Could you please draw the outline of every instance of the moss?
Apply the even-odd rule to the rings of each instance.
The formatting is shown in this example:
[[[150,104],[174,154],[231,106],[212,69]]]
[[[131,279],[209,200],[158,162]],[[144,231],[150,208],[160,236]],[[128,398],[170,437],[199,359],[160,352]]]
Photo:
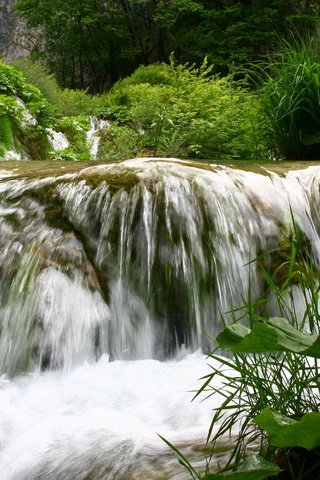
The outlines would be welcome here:
[[[15,134],[18,150],[26,154],[30,159],[35,160],[45,160],[49,158],[50,147],[45,130],[41,126],[33,127],[23,127],[16,123],[15,126]]]
[[[260,258],[259,263],[271,276],[276,286],[281,289],[285,285],[297,285],[302,283],[304,275],[310,277],[311,270],[315,276],[319,279],[319,272],[317,272],[316,266],[312,257],[312,247],[310,241],[302,231],[295,224],[295,233],[283,234],[278,244],[277,248],[266,254],[259,255]],[[293,252],[293,246],[295,246],[295,253],[293,270],[290,275],[290,262]]]
[[[0,140],[1,144],[5,147],[5,149],[11,150],[14,149],[13,127],[12,122],[10,118],[6,116],[1,116],[0,119]]]
[[[87,185],[94,189],[101,185],[102,182],[105,182],[109,187],[111,195],[115,194],[120,190],[128,192],[134,187],[139,184],[140,180],[137,174],[130,171],[121,171],[117,173],[113,172],[90,174],[83,174],[78,177],[79,181],[85,180]]]

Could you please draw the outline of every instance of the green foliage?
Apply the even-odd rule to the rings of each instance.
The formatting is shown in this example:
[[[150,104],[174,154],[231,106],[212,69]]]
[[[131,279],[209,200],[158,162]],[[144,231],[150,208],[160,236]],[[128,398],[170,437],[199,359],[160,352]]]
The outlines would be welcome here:
[[[283,318],[271,318],[259,322],[254,325],[252,329],[238,323],[225,327],[223,332],[219,334],[216,340],[218,344],[222,349],[245,353],[280,352],[286,351],[293,352],[315,357],[320,359],[320,335],[306,333],[294,327],[290,322]]]
[[[89,95],[86,91],[81,90],[61,89],[59,91],[59,96],[56,104],[58,111],[67,116],[72,116],[95,115],[99,113],[101,109],[103,104],[98,96]]]
[[[107,118],[112,121],[115,121],[117,125],[123,125],[130,124],[131,121],[132,123],[132,118],[130,113],[128,107],[124,105],[112,105],[110,106],[100,107],[97,112],[98,117]]]
[[[289,160],[313,160],[320,159],[320,99],[319,95],[320,77],[320,55],[316,39],[308,39],[304,41],[299,39],[291,43],[282,42],[280,52],[269,54],[265,60],[259,63],[252,68],[250,75],[258,89],[258,96],[265,126],[267,146],[275,158],[285,158]]]
[[[129,127],[113,125],[111,125],[108,129],[100,133],[100,143],[98,155],[99,159],[110,161],[123,160],[135,157],[139,154],[139,140],[140,135]]]
[[[21,106],[15,101],[15,97],[19,98],[24,102],[31,113],[34,114],[38,121],[41,123],[49,121],[52,115],[52,110],[43,97],[39,89],[34,86],[27,83],[21,72],[20,72],[13,67],[2,63],[0,63],[0,85],[1,103],[0,108],[4,114],[15,116],[21,111]]]
[[[200,62],[204,55],[208,55],[209,61],[225,73],[231,64],[244,64],[257,58],[263,53],[277,48],[280,39],[288,36],[292,30],[304,32],[308,29],[312,30],[317,23],[318,4],[314,2],[302,2],[295,0],[284,1],[274,0],[267,1],[261,0],[250,0],[242,3],[236,0],[213,2],[198,0],[162,0],[158,3],[157,12],[157,20],[167,32],[172,49],[180,61],[193,61]]]
[[[65,116],[88,115],[96,115],[102,106],[99,97],[90,95],[86,91],[76,90],[64,89],[59,86],[56,79],[53,74],[48,71],[48,67],[41,61],[33,61],[29,58],[20,58],[11,62],[16,69],[22,72],[26,80],[31,84],[38,88],[46,100],[55,108],[56,112]]]
[[[272,463],[267,461],[261,457],[255,455],[251,455],[243,462],[236,467],[225,471],[221,473],[209,474],[204,477],[204,480],[263,480],[277,475],[281,471],[279,467]]]
[[[0,90],[1,94],[18,96],[23,97],[25,91],[27,97],[28,95],[28,91],[25,84],[24,79],[22,74],[14,68],[4,64],[0,64]]]
[[[276,447],[286,448],[301,447],[308,450],[312,450],[320,446],[320,413],[316,412],[307,413],[297,420],[281,414],[267,406],[262,412],[253,419],[253,423],[257,424],[259,427],[267,432],[268,437],[270,444]]]
[[[171,52],[175,50],[176,56],[181,63],[188,61],[195,62],[200,65],[204,56],[208,55],[209,61],[217,66],[218,71],[227,72],[230,64],[234,63],[239,64],[253,60],[262,53],[277,46],[280,37],[286,37],[292,28],[302,31],[313,30],[317,20],[318,2],[304,2],[297,0],[251,0],[247,1],[229,0],[209,2],[204,0],[108,0],[103,2],[95,0],[67,0],[17,0],[16,5],[18,13],[24,17],[31,26],[41,26],[45,36],[45,60],[63,86],[74,88],[88,88],[93,92],[101,92],[117,80],[132,73],[138,66],[166,60]],[[147,82],[152,84],[149,79],[140,78],[139,83]]]
[[[288,320],[281,318],[265,318],[262,312],[267,312],[264,299],[253,302],[250,297],[243,307],[233,312],[233,324],[225,327],[224,331],[216,338],[219,346],[235,352],[231,358],[219,356],[214,352],[208,356],[215,361],[211,366],[211,373],[203,377],[204,384],[197,393],[196,397],[205,392],[208,399],[213,395],[220,395],[223,399],[219,407],[215,409],[207,438],[213,453],[216,442],[230,435],[235,446],[225,468],[213,475],[207,471],[204,477],[196,473],[192,466],[184,462],[193,478],[216,479],[227,477],[236,480],[238,472],[237,468],[246,457],[248,450],[259,452],[263,458],[276,464],[284,471],[276,478],[290,480],[297,479],[312,480],[320,465],[319,448],[320,444],[319,425],[320,420],[319,405],[319,316],[318,305],[319,289],[312,263],[296,262],[298,249],[294,238],[291,256],[270,275],[262,265],[261,271],[278,304],[279,310],[286,313]],[[297,276],[306,304],[306,312],[302,318],[297,318],[292,296],[293,292],[292,287]],[[277,285],[273,277],[278,275],[282,267],[286,271],[289,280]],[[232,436],[238,430],[237,438]],[[241,320],[249,326],[240,324]]]
[[[0,63],[0,147],[1,155],[4,155],[6,150],[15,150],[33,158],[47,158],[49,148],[46,134],[44,128],[53,122],[53,109],[44,98],[39,89],[34,86],[27,83],[22,73],[11,66]]]
[[[173,80],[170,69],[168,69],[166,64],[162,63],[155,63],[147,66],[141,66],[134,71],[130,76],[123,79],[118,82],[118,87],[124,88],[130,85],[144,84],[148,84],[153,86],[158,85],[173,85]]]
[[[14,97],[3,94],[0,94],[0,114],[1,116],[5,116],[13,118],[21,118],[22,116],[22,110],[21,105],[19,105]]]
[[[67,2],[60,0],[44,0],[40,3],[36,0],[19,0],[16,4],[17,11],[33,26],[42,26],[45,37],[46,57],[51,68],[57,75],[60,83],[64,86],[74,88],[89,88],[93,92],[101,91],[120,77],[128,75],[141,63],[146,63],[148,57],[159,57],[158,51],[163,47],[154,41],[157,34],[157,28],[154,22],[155,3],[149,0],[117,1],[98,2],[97,0],[87,0],[80,2],[73,0]]]
[[[53,156],[57,155],[60,159],[69,160],[90,160],[90,155],[88,148],[86,134],[90,127],[88,117],[82,116],[70,116],[57,120],[56,125],[56,129],[64,134],[67,138],[70,144],[70,147],[59,152],[55,152]]]
[[[32,61],[29,57],[24,57],[11,61],[11,65],[15,68],[22,73],[27,82],[37,87],[48,102],[53,105],[57,105],[59,102],[60,89],[55,78],[53,74],[49,73],[47,67],[40,61]]]
[[[14,147],[13,130],[12,123],[10,118],[6,116],[0,116],[0,145],[2,146],[3,154],[5,150],[12,150]]]
[[[104,113],[110,112],[109,118],[115,119],[118,111],[123,111],[126,119],[125,123],[139,133],[137,149],[142,148],[148,155],[208,158],[255,158],[259,147],[253,126],[256,121],[257,112],[255,98],[230,76],[222,78],[211,75],[212,67],[208,67],[206,60],[200,68],[186,65],[176,65],[172,57],[170,65],[163,64],[141,67],[130,77],[120,81],[106,94],[100,98],[105,102]]]
[[[21,126],[21,124],[16,121],[13,128],[15,144],[15,149],[20,152],[24,155],[33,160],[46,160],[50,158],[50,147],[45,129],[41,125],[33,126]]]

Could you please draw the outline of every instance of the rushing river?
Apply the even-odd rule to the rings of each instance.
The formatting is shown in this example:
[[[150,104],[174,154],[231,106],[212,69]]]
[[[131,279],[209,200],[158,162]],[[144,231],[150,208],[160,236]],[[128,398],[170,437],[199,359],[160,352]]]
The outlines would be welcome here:
[[[173,160],[138,159],[111,165],[84,166],[79,164],[28,162],[0,165],[0,302],[1,314],[0,347],[0,469],[2,480],[180,480],[189,478],[157,433],[182,448],[200,469],[204,468],[202,451],[212,411],[219,399],[191,402],[194,392],[201,384],[198,379],[209,372],[204,353],[212,348],[211,340],[221,328],[221,315],[242,304],[249,290],[254,299],[263,294],[263,282],[253,258],[265,256],[266,268],[277,268],[294,230],[298,228],[316,267],[319,263],[319,195],[320,167],[315,165],[290,171],[260,167],[258,171]],[[296,310],[304,310],[303,298],[296,287]],[[278,314],[274,299],[269,297],[269,313]],[[271,254],[281,248],[282,256]]]

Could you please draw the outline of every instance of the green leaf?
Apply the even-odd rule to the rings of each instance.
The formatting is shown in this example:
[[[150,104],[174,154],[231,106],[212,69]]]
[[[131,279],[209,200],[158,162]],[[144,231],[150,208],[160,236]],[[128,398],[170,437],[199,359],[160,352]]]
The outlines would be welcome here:
[[[254,423],[267,432],[271,445],[284,448],[301,447],[310,450],[320,446],[320,414],[315,412],[304,414],[300,420],[295,420],[289,417],[283,415],[268,407],[261,411],[261,413],[253,419]]]
[[[271,318],[263,322],[257,323],[251,330],[243,325],[235,324],[226,327],[223,332],[218,335],[217,340],[219,346],[224,349],[239,353],[255,353],[288,351],[298,353],[320,358],[320,336],[303,332],[295,328],[285,318]]]
[[[261,480],[277,475],[281,471],[279,467],[274,464],[269,462],[258,456],[252,454],[247,460],[242,463],[238,465],[236,471],[226,471],[214,474],[210,474],[205,476],[203,480]]]

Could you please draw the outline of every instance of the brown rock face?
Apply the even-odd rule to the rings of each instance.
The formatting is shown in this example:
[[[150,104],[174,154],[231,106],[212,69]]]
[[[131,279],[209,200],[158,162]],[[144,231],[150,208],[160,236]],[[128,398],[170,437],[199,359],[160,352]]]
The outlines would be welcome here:
[[[41,50],[42,46],[41,32],[37,29],[28,29],[25,21],[17,17],[14,11],[14,6],[15,0],[2,0],[0,3],[0,56],[7,57],[12,59],[26,56],[35,50]]]

